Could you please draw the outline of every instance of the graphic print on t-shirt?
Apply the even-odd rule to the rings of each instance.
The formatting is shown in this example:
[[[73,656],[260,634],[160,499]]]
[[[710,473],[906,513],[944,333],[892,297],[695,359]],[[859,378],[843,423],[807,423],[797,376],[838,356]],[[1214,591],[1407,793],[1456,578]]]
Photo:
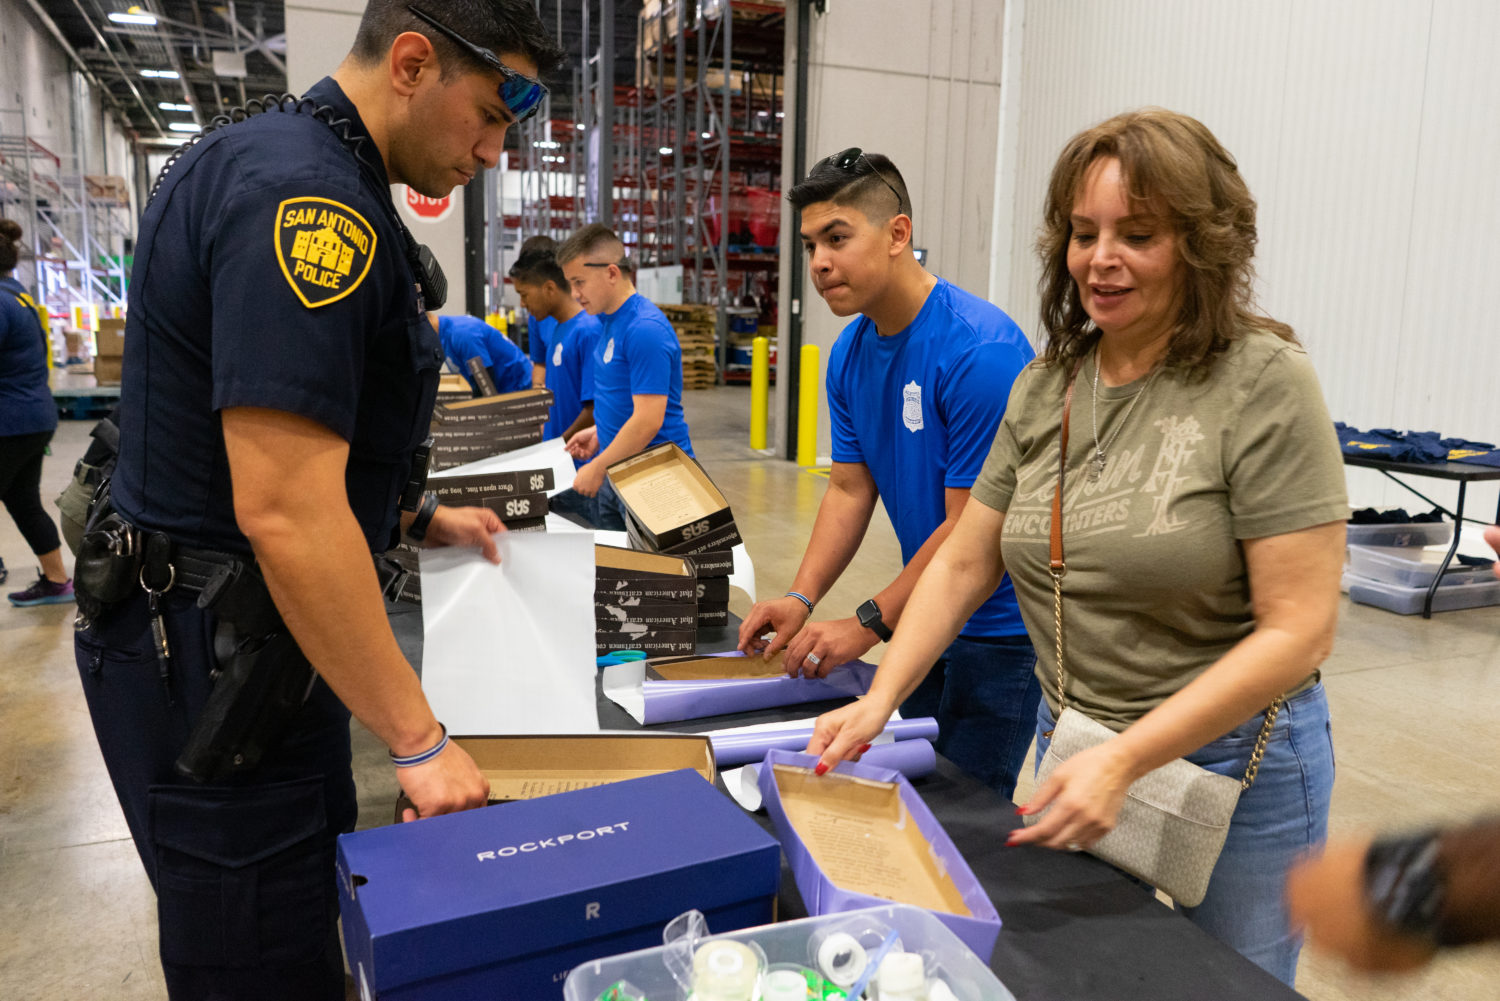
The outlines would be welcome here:
[[[608,341],[602,356],[602,362],[607,365],[611,362],[614,354],[615,342],[612,336]]]
[[[914,380],[903,387],[903,396],[902,417],[903,423],[908,430],[914,433],[923,429],[924,425],[922,415],[921,388]]]
[[[1192,416],[1182,419],[1170,416],[1154,422],[1154,426],[1161,430],[1163,438],[1151,475],[1142,489],[1143,493],[1157,493],[1153,503],[1153,520],[1137,537],[1167,534],[1186,527],[1187,522],[1178,515],[1169,515],[1171,506],[1187,476],[1180,475],[1184,465],[1196,452],[1191,446],[1203,440],[1199,422]]]
[[[553,362],[553,366],[561,366],[563,359],[563,345],[560,340],[554,347]]]

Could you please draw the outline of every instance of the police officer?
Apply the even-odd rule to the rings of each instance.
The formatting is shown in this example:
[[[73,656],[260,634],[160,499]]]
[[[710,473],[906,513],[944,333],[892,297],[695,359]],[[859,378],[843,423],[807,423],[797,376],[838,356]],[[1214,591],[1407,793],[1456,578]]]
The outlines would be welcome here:
[[[397,503],[430,418],[442,352],[424,313],[442,284],[396,215],[387,186],[397,182],[438,198],[497,162],[508,126],[533,114],[546,92],[536,78],[563,57],[527,0],[370,0],[349,57],[304,96],[215,129],[168,162],[142,218],[129,300],[113,509],[147,542],[140,589],[80,623],[76,656],[99,744],[158,901],[161,958],[171,998],[337,999],[344,997],[334,877],[334,838],[356,823],[348,719],[351,712],[390,747],[402,789],[424,816],[484,805],[488,782],[436,721],[387,624],[371,553],[387,550],[399,536]],[[319,675],[310,696],[251,772],[204,784],[185,779],[173,768],[213,687],[215,616],[196,605],[219,559],[252,557],[292,638]],[[424,505],[408,529],[431,544],[475,545],[496,560],[491,534],[502,527],[491,511]]]

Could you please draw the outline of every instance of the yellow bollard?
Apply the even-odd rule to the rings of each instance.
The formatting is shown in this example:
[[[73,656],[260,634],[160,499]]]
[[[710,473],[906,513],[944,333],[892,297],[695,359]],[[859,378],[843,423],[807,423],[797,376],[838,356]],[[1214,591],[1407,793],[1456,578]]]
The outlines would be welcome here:
[[[820,379],[819,364],[820,351],[816,344],[804,344],[801,350],[799,381],[799,394],[797,464],[804,467],[816,464],[817,422]]]
[[[751,379],[750,441],[751,449],[764,450],[767,446],[767,437],[769,390],[769,341],[767,337],[759,336],[753,340]]]

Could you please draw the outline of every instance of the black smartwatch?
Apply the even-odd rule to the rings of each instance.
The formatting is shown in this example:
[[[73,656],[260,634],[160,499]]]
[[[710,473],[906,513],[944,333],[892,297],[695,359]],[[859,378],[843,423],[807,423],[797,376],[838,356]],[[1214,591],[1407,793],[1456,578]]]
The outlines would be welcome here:
[[[1439,859],[1439,841],[1436,834],[1429,832],[1413,836],[1385,838],[1375,841],[1370,848],[1365,862],[1364,877],[1366,895],[1378,918],[1391,929],[1438,945],[1446,944],[1441,919],[1445,895],[1444,875]]]
[[[860,605],[856,611],[857,618],[862,626],[874,632],[881,641],[889,641],[892,637],[892,631],[884,622],[881,611],[876,601],[872,598]]]

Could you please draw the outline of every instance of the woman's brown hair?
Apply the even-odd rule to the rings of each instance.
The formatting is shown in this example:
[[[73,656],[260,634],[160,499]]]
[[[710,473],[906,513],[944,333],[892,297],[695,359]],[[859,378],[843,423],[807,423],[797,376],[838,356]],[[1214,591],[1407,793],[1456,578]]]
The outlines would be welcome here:
[[[22,227],[15,221],[8,219],[0,218],[0,275],[6,274],[15,268],[19,260],[20,252],[19,243],[23,234]]]
[[[1037,249],[1042,260],[1041,319],[1048,336],[1042,358],[1070,369],[1094,346],[1099,334],[1083,306],[1067,265],[1073,205],[1091,165],[1101,158],[1117,158],[1130,202],[1153,207],[1178,234],[1185,275],[1181,311],[1163,363],[1201,376],[1232,341],[1253,329],[1263,329],[1295,343],[1292,328],[1255,310],[1252,260],[1257,239],[1256,204],[1238,171],[1236,162],[1205,125],[1188,116],[1154,107],[1120,114],[1076,135],[1064,148],[1052,172],[1045,203],[1043,227]]]

